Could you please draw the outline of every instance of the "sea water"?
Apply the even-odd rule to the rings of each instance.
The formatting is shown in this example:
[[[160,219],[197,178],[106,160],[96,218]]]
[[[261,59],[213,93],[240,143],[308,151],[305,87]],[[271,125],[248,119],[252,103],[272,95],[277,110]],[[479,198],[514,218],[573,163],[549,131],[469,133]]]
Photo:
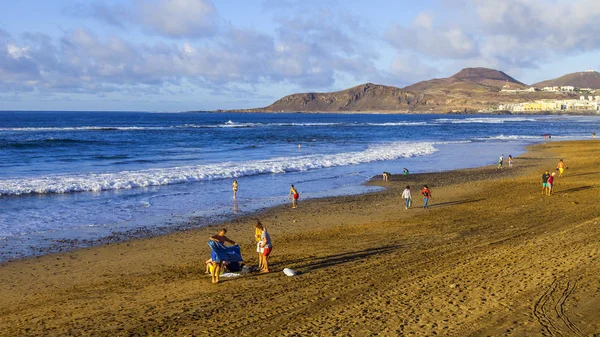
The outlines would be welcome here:
[[[522,154],[526,145],[544,141],[543,134],[551,134],[553,140],[586,139],[600,128],[600,117],[540,116],[314,114],[253,114],[86,112],[0,112],[0,261],[44,253],[49,251],[93,244],[104,238],[126,233],[150,234],[203,225],[287,202],[286,197],[292,183],[299,189],[301,199],[362,193],[377,189],[362,185],[366,180],[384,171],[400,173],[404,167],[415,173],[465,168],[495,163],[501,154],[515,156]],[[239,182],[238,199],[233,201],[231,185],[234,178]]]

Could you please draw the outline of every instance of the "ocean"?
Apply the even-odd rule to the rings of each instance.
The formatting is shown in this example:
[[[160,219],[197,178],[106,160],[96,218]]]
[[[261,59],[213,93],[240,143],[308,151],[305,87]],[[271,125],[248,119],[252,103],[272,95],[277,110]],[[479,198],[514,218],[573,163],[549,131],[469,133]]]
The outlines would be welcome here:
[[[205,225],[284,203],[291,184],[296,185],[302,199],[363,193],[378,189],[362,183],[382,172],[401,173],[405,167],[414,173],[448,170],[494,164],[500,155],[515,157],[523,153],[526,145],[543,142],[543,134],[552,134],[552,140],[587,139],[600,129],[600,116],[426,115],[350,114],[227,114],[205,113],[83,112],[5,112],[0,113],[0,261],[59,251],[137,236],[150,235]],[[233,201],[231,185],[234,178],[239,182],[238,199]]]

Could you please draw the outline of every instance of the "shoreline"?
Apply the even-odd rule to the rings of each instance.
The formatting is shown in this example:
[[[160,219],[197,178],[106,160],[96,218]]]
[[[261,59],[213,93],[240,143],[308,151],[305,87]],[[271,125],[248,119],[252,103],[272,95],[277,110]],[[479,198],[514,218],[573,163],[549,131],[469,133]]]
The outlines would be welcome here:
[[[600,213],[593,207],[600,180],[595,172],[600,142],[595,140],[554,142],[529,146],[525,154],[515,158],[515,168],[496,170],[493,166],[404,176],[393,173],[390,183],[371,179],[369,183],[389,189],[357,195],[303,200],[295,211],[284,205],[240,217],[226,223],[149,238],[14,261],[0,263],[0,303],[10,304],[0,306],[0,329],[15,334],[66,334],[125,335],[134,333],[208,334],[239,331],[243,334],[324,334],[375,331],[392,334],[496,335],[509,329],[521,337],[545,331],[538,316],[551,321],[547,308],[534,303],[543,295],[550,304],[555,296],[545,290],[565,287],[575,295],[564,298],[564,317],[577,317],[576,328],[589,334],[600,326],[589,317],[600,308],[600,295],[592,291],[597,278],[600,226],[596,226]],[[273,274],[243,276],[213,287],[203,275],[203,262],[209,251],[204,241],[218,228],[227,227],[231,238],[240,243],[247,263],[255,264],[252,222],[258,215],[274,239]],[[571,168],[558,182],[556,196],[540,197],[538,170],[554,165],[560,155]],[[418,185],[428,183],[434,196],[430,211],[416,208],[405,212],[398,198],[405,184],[414,186],[413,197],[419,206]],[[287,266],[303,273],[295,278],[287,278],[279,271]],[[208,329],[218,323],[219,329]]]
[[[52,235],[31,236],[23,239],[18,239],[18,243],[10,247],[22,246],[27,248],[13,251],[8,250],[1,254],[0,264],[7,262],[15,262],[20,260],[40,258],[46,255],[71,253],[84,249],[91,249],[100,246],[126,243],[135,240],[140,240],[194,230],[207,227],[217,227],[221,224],[233,222],[238,218],[256,218],[273,208],[285,207],[287,201],[280,204],[263,206],[247,211],[242,211],[240,215],[226,213],[203,216],[191,215],[173,215],[162,225],[150,225],[123,230],[107,231],[108,234],[93,238],[68,235],[64,237],[56,237]],[[317,200],[315,201],[338,198],[357,196],[383,192],[384,191],[369,191],[368,187],[388,188],[377,183],[377,179],[381,179],[381,174],[372,176],[358,184],[354,185],[354,192],[306,198],[302,202]],[[439,171],[427,171],[419,173],[411,173],[412,177],[423,175],[433,175],[433,174],[475,169],[483,166],[477,164],[464,167],[447,169]],[[40,242],[51,242],[50,244],[37,246],[33,245],[36,240]],[[524,153],[528,145],[522,144],[520,152]],[[31,253],[21,253],[26,251],[27,249]],[[78,194],[87,192],[74,192]],[[398,179],[396,174],[393,179]]]

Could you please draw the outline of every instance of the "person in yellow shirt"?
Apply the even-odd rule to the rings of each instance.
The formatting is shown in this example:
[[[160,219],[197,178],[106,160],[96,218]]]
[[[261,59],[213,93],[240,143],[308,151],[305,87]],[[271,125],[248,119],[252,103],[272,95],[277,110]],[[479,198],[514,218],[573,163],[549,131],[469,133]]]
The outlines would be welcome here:
[[[262,270],[263,268],[263,257],[262,259],[263,251],[264,250],[261,246],[262,237],[263,225],[258,219],[257,221],[254,227],[255,227],[255,238],[258,256],[259,263],[258,266],[258,270]]]
[[[567,168],[564,162],[563,163],[563,159],[560,159],[557,165],[557,169],[559,172],[559,177],[562,177],[563,175],[564,170],[567,169]]]

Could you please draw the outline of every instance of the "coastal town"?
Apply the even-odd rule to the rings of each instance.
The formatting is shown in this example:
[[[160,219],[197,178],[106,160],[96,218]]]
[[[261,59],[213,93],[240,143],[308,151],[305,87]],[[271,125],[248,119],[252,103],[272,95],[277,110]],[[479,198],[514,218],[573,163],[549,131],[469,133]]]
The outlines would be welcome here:
[[[593,111],[600,112],[600,93],[595,89],[588,87],[578,87],[571,85],[548,85],[541,87],[532,86],[524,88],[520,87],[511,87],[510,83],[507,81],[500,91],[500,94],[519,94],[539,92],[553,93],[559,95],[564,95],[564,99],[542,99],[530,101],[505,103],[491,109],[495,111],[526,112],[539,112],[544,111],[553,112],[568,111],[572,112]],[[580,73],[581,75],[594,74],[595,70],[588,70]]]
[[[577,99],[546,99],[527,102],[514,103],[500,104],[496,110],[499,111],[522,112],[556,111],[595,111],[600,114],[600,95],[591,96],[593,95],[582,95]]]

